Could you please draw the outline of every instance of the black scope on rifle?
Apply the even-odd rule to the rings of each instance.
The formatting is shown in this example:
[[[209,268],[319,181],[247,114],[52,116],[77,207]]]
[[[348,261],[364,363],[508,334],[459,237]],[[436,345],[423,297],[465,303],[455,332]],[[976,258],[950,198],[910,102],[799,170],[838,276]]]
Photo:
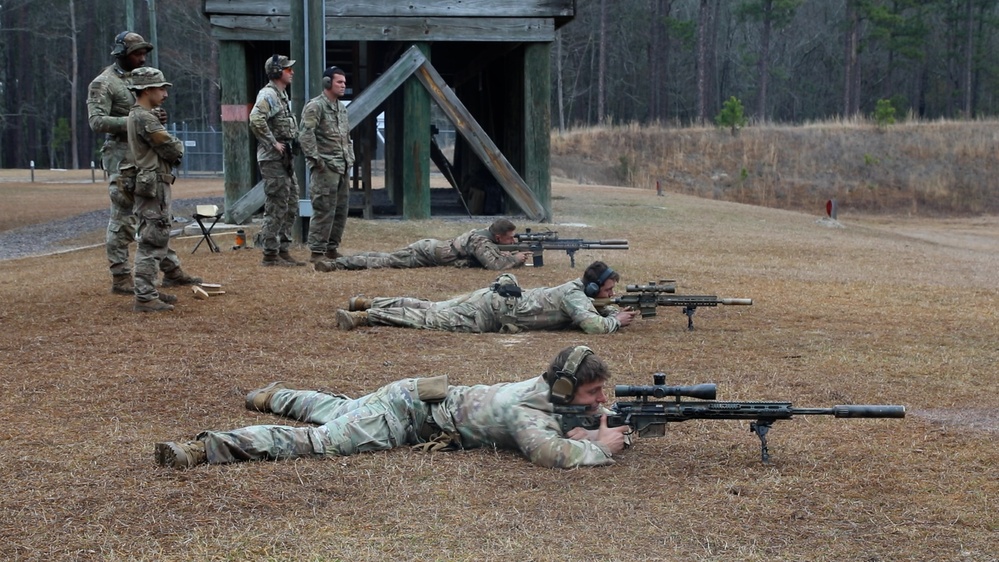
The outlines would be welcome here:
[[[655,373],[653,377],[654,385],[616,385],[614,389],[615,397],[646,397],[663,398],[668,396],[696,398],[706,400],[714,400],[716,396],[716,384],[709,383],[687,386],[669,386],[665,384],[666,377],[664,373]]]
[[[676,280],[661,280],[657,282],[650,282],[645,285],[638,285],[630,284],[626,286],[626,291],[631,293],[640,292],[669,293],[676,293]]]
[[[524,233],[515,234],[515,239],[519,242],[527,242],[550,241],[558,240],[559,239],[557,231],[548,231],[541,233],[532,233],[530,228],[526,228]]]

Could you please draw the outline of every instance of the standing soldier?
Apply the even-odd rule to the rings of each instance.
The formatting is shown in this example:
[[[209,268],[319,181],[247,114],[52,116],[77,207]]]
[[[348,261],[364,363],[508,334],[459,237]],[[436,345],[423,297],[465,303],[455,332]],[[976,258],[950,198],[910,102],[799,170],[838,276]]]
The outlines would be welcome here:
[[[334,65],[323,72],[323,92],[308,102],[303,109],[300,136],[301,147],[310,167],[311,179],[310,185],[313,214],[310,224],[307,243],[311,251],[310,262],[341,257],[338,250],[346,223],[349,207],[348,171],[353,165],[354,157],[346,106],[339,101],[346,91],[346,79],[344,71]]]
[[[119,165],[128,152],[126,122],[134,97],[127,87],[131,72],[145,64],[146,54],[154,48],[137,33],[125,31],[116,36],[112,53],[116,60],[90,83],[87,103],[89,124],[94,132],[107,134],[101,151],[103,168],[109,176],[110,217],[106,235],[106,253],[112,278],[111,293],[133,295],[134,289],[129,258],[129,245],[135,238],[136,219],[133,213],[134,176],[123,178],[119,187]],[[163,286],[194,284],[202,281],[181,271],[179,259],[171,250],[161,264],[164,272]],[[161,110],[157,113],[162,124],[166,122],[166,113]]]
[[[173,85],[166,81],[161,70],[149,67],[141,67],[133,71],[129,88],[136,92],[136,100],[127,118],[127,135],[130,161],[135,167],[135,184],[134,188],[135,210],[138,220],[137,238],[138,242],[135,262],[135,302],[133,310],[140,312],[172,311],[176,296],[157,292],[155,284],[157,272],[170,251],[169,247],[171,216],[171,187],[175,179],[173,168],[179,164],[183,154],[183,143],[166,131],[154,112],[168,96],[167,88]]]
[[[250,128],[257,140],[257,161],[264,181],[265,197],[265,216],[261,231],[263,250],[262,266],[304,266],[305,262],[295,260],[289,252],[294,221],[298,215],[298,187],[293,168],[293,153],[295,149],[297,126],[286,90],[293,80],[293,66],[296,61],[275,53],[265,64],[265,72],[270,82],[259,91],[249,117]]]

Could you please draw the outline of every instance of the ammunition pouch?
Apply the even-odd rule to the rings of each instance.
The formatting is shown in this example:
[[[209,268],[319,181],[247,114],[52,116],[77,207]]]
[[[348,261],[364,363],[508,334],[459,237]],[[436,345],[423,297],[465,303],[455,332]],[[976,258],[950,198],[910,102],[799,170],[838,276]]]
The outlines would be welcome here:
[[[428,403],[437,403],[443,401],[446,397],[449,386],[447,374],[434,377],[416,378],[416,391],[417,397],[420,401]]]
[[[139,170],[135,178],[135,183],[134,192],[135,196],[146,198],[152,198],[156,197],[158,190],[159,174],[154,170]]]
[[[131,165],[120,168],[119,173],[116,179],[117,185],[119,192],[126,194],[130,197],[134,194],[136,182],[137,169]]]

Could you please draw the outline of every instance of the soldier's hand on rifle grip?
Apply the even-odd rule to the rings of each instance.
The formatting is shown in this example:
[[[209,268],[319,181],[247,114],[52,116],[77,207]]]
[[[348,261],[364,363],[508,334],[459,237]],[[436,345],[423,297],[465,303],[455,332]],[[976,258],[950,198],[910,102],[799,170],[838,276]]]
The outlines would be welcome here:
[[[622,310],[615,315],[621,326],[626,326],[630,325],[638,313],[638,312],[631,307],[627,307],[626,309]]]
[[[517,259],[519,263],[524,264],[528,262],[532,257],[532,253],[528,252],[518,252],[514,254]]]
[[[597,436],[596,441],[604,445],[610,450],[612,455],[617,454],[624,450],[626,446],[626,434],[630,429],[627,425],[611,428],[607,426],[607,415],[603,414],[601,417],[600,425],[597,431]]]

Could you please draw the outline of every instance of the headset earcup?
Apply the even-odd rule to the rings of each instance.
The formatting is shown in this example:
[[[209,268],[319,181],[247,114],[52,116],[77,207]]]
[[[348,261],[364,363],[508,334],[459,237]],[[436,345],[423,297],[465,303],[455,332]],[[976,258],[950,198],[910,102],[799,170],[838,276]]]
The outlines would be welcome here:
[[[570,402],[575,391],[575,386],[574,377],[562,375],[558,377],[552,385],[551,390],[551,402],[559,404],[566,404]]]
[[[324,77],[323,76],[322,84],[324,89],[330,89],[332,85],[332,78],[328,76]]]

